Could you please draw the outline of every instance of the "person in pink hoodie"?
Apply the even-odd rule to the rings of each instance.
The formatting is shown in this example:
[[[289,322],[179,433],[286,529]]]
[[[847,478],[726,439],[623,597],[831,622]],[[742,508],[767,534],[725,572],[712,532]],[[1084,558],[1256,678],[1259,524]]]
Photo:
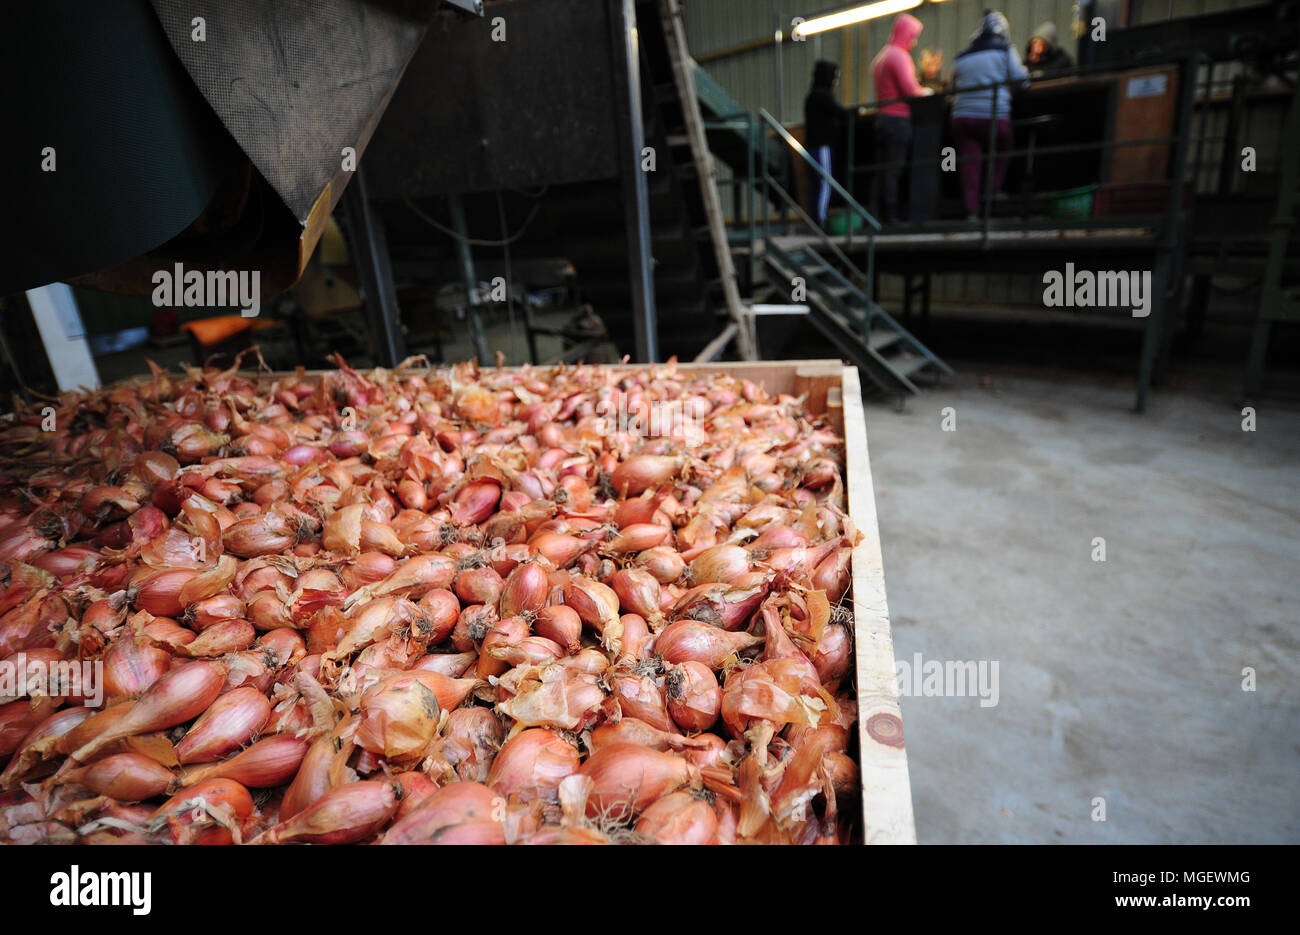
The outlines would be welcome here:
[[[904,163],[907,159],[912,137],[910,105],[905,101],[894,99],[923,96],[933,93],[918,83],[911,51],[917,43],[924,26],[916,17],[903,13],[895,18],[889,40],[872,62],[872,74],[878,101],[893,101],[879,107],[875,127],[875,163],[885,165],[876,174],[873,186],[873,209],[879,212],[883,200],[883,222],[898,223],[898,189]]]

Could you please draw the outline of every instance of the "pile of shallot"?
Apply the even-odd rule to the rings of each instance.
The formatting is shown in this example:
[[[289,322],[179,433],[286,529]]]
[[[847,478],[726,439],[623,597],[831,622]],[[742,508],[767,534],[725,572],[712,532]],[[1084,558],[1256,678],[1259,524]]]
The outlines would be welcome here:
[[[190,368],[21,408],[0,433],[0,840],[23,843],[836,843],[860,837],[852,639],[845,599],[856,532],[844,509],[843,441],[797,398],[771,395],[750,381],[675,367],[431,368],[419,360],[363,374],[336,357],[337,370],[315,375]]]

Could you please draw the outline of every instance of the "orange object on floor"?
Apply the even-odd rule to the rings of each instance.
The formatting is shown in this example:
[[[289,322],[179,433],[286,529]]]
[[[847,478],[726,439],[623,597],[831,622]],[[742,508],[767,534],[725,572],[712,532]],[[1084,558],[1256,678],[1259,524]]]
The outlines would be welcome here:
[[[247,318],[237,315],[227,315],[184,323],[181,328],[191,333],[198,342],[205,347],[212,347],[243,333],[265,326],[267,323],[254,318]]]

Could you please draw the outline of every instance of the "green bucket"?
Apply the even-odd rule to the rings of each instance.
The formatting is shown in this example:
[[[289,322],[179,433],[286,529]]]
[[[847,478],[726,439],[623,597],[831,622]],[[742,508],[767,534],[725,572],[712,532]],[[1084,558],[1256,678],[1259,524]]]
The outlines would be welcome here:
[[[1059,220],[1086,219],[1091,218],[1095,192],[1099,186],[1095,184],[1057,192],[1051,197],[1049,204],[1049,214],[1051,218]]]
[[[855,212],[849,212],[842,209],[838,209],[829,213],[827,221],[827,232],[833,236],[846,236],[849,230],[849,220],[852,219],[852,230],[856,232],[862,230],[864,223],[862,217]]]

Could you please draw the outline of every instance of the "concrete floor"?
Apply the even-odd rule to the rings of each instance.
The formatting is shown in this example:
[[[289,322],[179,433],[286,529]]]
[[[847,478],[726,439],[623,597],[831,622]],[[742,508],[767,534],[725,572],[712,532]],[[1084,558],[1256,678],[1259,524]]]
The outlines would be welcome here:
[[[1131,414],[1132,382],[1053,374],[1048,378],[993,372],[991,388],[978,384],[987,371],[964,366],[964,373],[908,402],[905,410],[867,406],[868,436],[897,659],[998,661],[1000,699],[996,707],[982,707],[976,697],[903,697],[902,705],[919,842],[1229,843],[1300,842],[1300,412],[1260,404],[1257,432],[1244,432],[1230,395],[1156,394],[1145,417]],[[955,409],[956,432],[941,431],[942,408]],[[1242,691],[1243,667],[1256,671],[1257,691]],[[1106,562],[1092,561],[1093,539],[1105,538]],[[1097,796],[1105,799],[1105,821],[1093,821]]]

